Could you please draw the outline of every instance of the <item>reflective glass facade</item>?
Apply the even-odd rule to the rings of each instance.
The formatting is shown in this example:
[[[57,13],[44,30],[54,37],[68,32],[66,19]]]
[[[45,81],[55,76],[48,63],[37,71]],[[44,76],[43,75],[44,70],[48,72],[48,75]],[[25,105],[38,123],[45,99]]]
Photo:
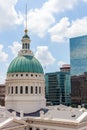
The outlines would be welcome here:
[[[63,104],[66,105],[70,105],[71,103],[71,94],[70,79],[70,72],[63,72],[59,71],[61,72],[47,73],[45,74],[46,84],[46,96],[47,102],[49,102],[53,105]]]
[[[70,57],[71,71],[71,75],[80,75],[85,73],[83,72],[87,72],[87,36],[79,36],[81,37],[71,38],[70,41]]]

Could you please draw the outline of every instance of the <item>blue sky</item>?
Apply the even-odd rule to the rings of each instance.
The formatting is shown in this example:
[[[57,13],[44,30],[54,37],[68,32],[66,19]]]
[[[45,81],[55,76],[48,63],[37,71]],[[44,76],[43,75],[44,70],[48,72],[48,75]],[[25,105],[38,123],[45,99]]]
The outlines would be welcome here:
[[[0,83],[4,83],[6,76],[7,69],[9,65],[13,58],[17,56],[17,52],[20,50],[21,46],[21,39],[24,34],[25,22],[25,12],[26,4],[27,2],[28,9],[27,13],[28,21],[28,28],[29,32],[28,33],[31,39],[31,49],[34,53],[36,58],[40,61],[44,69],[46,67],[45,72],[51,72],[58,71],[61,65],[65,63],[70,63],[70,55],[69,42],[69,38],[78,36],[85,35],[87,34],[87,0],[36,0],[38,1],[32,0],[0,0]]]

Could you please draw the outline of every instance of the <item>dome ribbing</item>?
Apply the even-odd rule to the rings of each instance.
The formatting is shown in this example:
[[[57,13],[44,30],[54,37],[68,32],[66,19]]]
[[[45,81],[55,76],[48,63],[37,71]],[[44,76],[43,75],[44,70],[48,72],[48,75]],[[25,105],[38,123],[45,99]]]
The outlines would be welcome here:
[[[33,56],[27,56],[29,55],[25,56],[24,55],[20,56],[17,56],[10,64],[8,68],[7,74],[8,73],[14,73],[25,72],[38,73],[42,73],[43,75],[43,72],[44,74],[43,69],[41,65],[37,59]]]

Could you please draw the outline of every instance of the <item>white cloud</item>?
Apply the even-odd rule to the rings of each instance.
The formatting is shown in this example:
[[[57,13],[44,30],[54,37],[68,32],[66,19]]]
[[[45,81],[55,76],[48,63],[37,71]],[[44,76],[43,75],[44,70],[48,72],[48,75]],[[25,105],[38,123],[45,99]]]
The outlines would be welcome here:
[[[40,9],[37,9],[33,10],[29,12],[29,17],[28,15],[29,19],[29,30],[31,30],[31,32],[36,34],[41,37],[43,37],[45,33],[46,33],[48,28],[55,22],[55,20],[51,13],[50,12],[46,12],[46,11],[42,9],[38,10]]]
[[[81,1],[87,2],[87,0],[83,0]]]
[[[16,12],[15,5],[16,5],[18,0],[5,0],[7,1],[3,0],[2,1],[0,0],[0,18],[1,16],[0,23],[0,30],[7,29],[7,28],[16,24],[17,25],[21,24],[23,22],[23,18],[21,13],[20,12]]]
[[[87,17],[83,17],[82,19],[78,19],[74,21],[72,21],[71,26],[68,28],[67,29],[66,36],[71,37],[82,35],[87,35],[87,28],[86,30],[87,22]]]
[[[66,17],[62,18],[59,22],[60,23],[58,23],[47,31],[51,34],[51,40],[55,42],[65,42],[68,38],[82,35],[87,35],[87,28],[86,30],[87,22],[87,17],[81,18],[83,19],[78,19],[74,21],[70,22],[68,18]]]
[[[61,19],[59,23],[58,23],[47,31],[51,34],[51,40],[57,42],[64,42],[64,38],[66,34],[67,30],[67,29],[70,25],[70,23],[67,17],[65,17]]]
[[[75,4],[76,5],[78,1],[79,0],[66,0],[68,1],[64,0],[47,0],[40,9],[36,9],[38,8],[32,10],[29,12],[28,13],[29,29],[32,32],[36,34],[41,37],[42,37],[46,34],[48,30],[55,22],[55,18],[54,14],[65,11],[65,10],[69,10],[73,8]]]
[[[61,0],[49,0],[43,5],[43,9],[45,9],[50,12],[53,13],[57,13],[61,12],[65,10],[70,10],[71,9],[77,4],[78,0],[71,0],[73,1],[67,0],[68,1],[64,0],[59,1]]]
[[[21,44],[17,42],[13,42],[13,45],[8,47],[11,49],[13,55],[15,56],[19,53],[18,52],[22,47],[22,45]]]
[[[3,62],[7,61],[8,55],[8,54],[3,51],[3,46],[4,45],[0,44],[0,61]]]
[[[50,51],[48,50],[48,46],[39,46],[38,45],[37,50],[35,54],[35,56],[40,62],[43,66],[47,66],[53,64],[55,60],[55,59],[52,55]]]
[[[57,14],[66,10],[70,10],[74,8],[74,6],[78,4],[80,1],[84,1],[86,2],[87,0],[48,0],[44,3],[43,4],[41,8],[32,9],[28,12],[29,30],[34,33],[41,37],[42,37],[47,33],[49,28],[54,24],[56,20],[55,19],[55,14]],[[0,30],[6,29],[11,26],[15,25],[19,25],[23,23],[23,13],[22,15],[20,11],[17,12],[16,8],[15,8],[17,4],[18,0],[5,0],[7,1],[2,0],[2,1],[0,0],[0,17],[1,15],[0,24]]]

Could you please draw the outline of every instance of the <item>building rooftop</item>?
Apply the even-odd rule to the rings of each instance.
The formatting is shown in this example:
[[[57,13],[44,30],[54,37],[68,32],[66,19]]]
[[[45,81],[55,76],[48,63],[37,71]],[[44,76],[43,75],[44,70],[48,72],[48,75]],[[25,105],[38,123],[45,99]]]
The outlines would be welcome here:
[[[52,122],[56,121],[55,122],[71,123],[79,123],[87,121],[87,109],[79,107],[80,108],[76,108],[68,107],[63,105],[60,105],[56,106],[51,106],[44,109],[38,110],[37,112],[33,113],[27,114],[23,116],[23,112],[21,117],[21,114],[20,117],[17,117],[15,113],[16,112],[9,113],[11,112],[5,111],[5,108],[4,107],[0,109],[0,127],[2,127],[6,123],[14,119],[18,120],[22,120],[20,119],[24,120],[28,119],[37,120],[49,121],[49,122],[53,121]]]

